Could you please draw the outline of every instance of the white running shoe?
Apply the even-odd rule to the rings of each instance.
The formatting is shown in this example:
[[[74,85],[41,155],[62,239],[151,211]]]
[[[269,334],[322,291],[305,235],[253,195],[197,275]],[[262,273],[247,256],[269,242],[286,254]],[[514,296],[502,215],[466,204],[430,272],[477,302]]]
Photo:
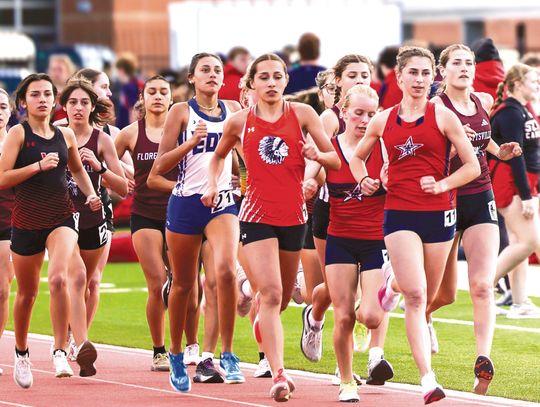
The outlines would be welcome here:
[[[197,365],[200,361],[199,351],[200,352],[199,344],[195,343],[187,346],[186,347],[184,351],[184,363],[186,366],[191,365]]]
[[[320,329],[316,329],[309,324],[309,314],[312,310],[312,305],[307,305],[304,309],[302,314],[303,328],[301,339],[301,349],[305,357],[312,362],[319,362],[322,356],[322,333],[324,325]]]
[[[366,384],[371,385],[384,385],[386,381],[391,379],[394,375],[393,366],[382,356],[378,359],[368,360],[368,377],[366,380]]]
[[[336,366],[336,368],[334,376],[333,376],[331,381],[332,385],[337,386],[339,386],[341,383],[341,379],[340,374],[339,367]],[[353,372],[353,377],[356,382],[358,386],[362,385],[361,377],[357,374]]]
[[[77,360],[78,348],[75,342],[73,335],[70,333],[66,350],[68,360],[71,361],[75,361]]]
[[[53,353],[53,362],[55,369],[55,376],[58,378],[70,377],[73,376],[73,371],[70,366],[68,362],[66,353],[62,350],[58,349]]]
[[[250,311],[253,299],[251,296],[246,295],[242,289],[244,282],[248,280],[242,267],[238,263],[236,272],[237,278],[238,295],[237,306],[237,314],[241,317],[246,316]]]
[[[510,309],[506,315],[507,318],[512,319],[536,319],[540,318],[540,308],[538,307],[529,300],[527,300],[521,304],[514,304],[510,306]]]
[[[432,371],[422,377],[421,382],[421,386],[423,394],[424,402],[426,405],[440,400],[445,397],[444,389],[441,385],[437,383],[434,372]]]
[[[13,376],[16,384],[25,389],[30,388],[33,383],[33,376],[31,370],[31,365],[28,352],[26,355],[22,356],[15,354],[14,369]]]
[[[258,365],[256,369],[253,374],[253,377],[258,378],[268,378],[272,377],[272,373],[267,358],[266,360],[266,357],[259,361]]]
[[[304,282],[304,275],[303,271],[299,271],[297,274],[294,285],[292,295],[292,299],[296,304],[300,304],[304,303],[304,299],[302,295],[301,289],[302,285]]]
[[[151,371],[169,371],[170,369],[170,363],[168,353],[157,353],[153,358],[151,366]]]
[[[346,402],[350,403],[359,402],[360,398],[358,392],[358,386],[355,380],[350,381],[352,382],[344,383],[340,384],[339,392],[339,396],[338,398],[340,402]]]
[[[428,325],[428,330],[430,339],[431,349],[431,353],[436,355],[439,351],[439,346],[436,332],[433,325],[433,321],[429,321],[427,325]]]
[[[384,282],[383,286],[379,289],[378,293],[378,297],[381,307],[385,312],[389,312],[393,310],[397,305],[399,301],[400,294],[395,292],[391,289],[391,284],[394,278],[394,275],[391,264],[390,262],[385,262],[382,267]]]
[[[505,316],[507,315],[509,311],[508,310],[498,306],[496,306],[495,309],[495,315],[498,316]]]
[[[3,370],[4,369],[0,368],[0,376],[3,375]]]

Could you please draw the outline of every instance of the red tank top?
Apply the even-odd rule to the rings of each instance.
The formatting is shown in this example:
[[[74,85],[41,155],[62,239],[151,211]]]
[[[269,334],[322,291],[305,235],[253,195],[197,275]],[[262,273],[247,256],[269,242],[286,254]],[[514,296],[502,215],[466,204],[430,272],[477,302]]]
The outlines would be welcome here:
[[[390,112],[382,137],[388,154],[389,163],[387,193],[385,209],[408,211],[439,211],[451,209],[453,205],[453,194],[447,192],[436,195],[429,194],[423,191],[420,186],[420,179],[424,176],[433,176],[437,182],[446,177],[449,170],[449,157],[451,144],[438,128],[435,116],[435,105],[428,101],[424,116],[412,123],[404,122],[398,115],[400,104],[396,105]]]
[[[305,161],[301,151],[300,141],[305,139],[300,125],[292,107],[288,102],[284,102],[284,111],[281,117],[274,123],[267,122],[256,116],[256,105],[249,110],[243,134],[243,148],[247,171],[247,189],[241,208],[239,216],[241,221],[267,224],[275,226],[292,226],[306,223],[307,216],[302,187],[305,165]]]
[[[24,132],[24,141],[16,161],[14,168],[21,168],[39,161],[49,153],[57,153],[59,158],[58,166],[52,170],[40,172],[31,177],[15,187],[15,204],[12,219],[13,226],[19,229],[30,230],[42,230],[56,227],[70,217],[75,210],[68,191],[66,173],[68,158],[68,148],[63,135],[59,129],[55,128],[54,136],[50,139],[46,139],[33,133],[28,122],[23,122]]]
[[[455,113],[463,125],[468,124],[472,130],[476,131],[476,136],[471,141],[481,168],[481,174],[475,179],[462,187],[458,188],[457,193],[458,196],[480,193],[491,189],[491,180],[487,161],[486,150],[491,138],[491,128],[489,116],[482,106],[481,102],[477,96],[471,93],[470,98],[475,104],[477,112],[473,115],[469,116],[461,114],[458,110],[455,109],[450,99],[445,93],[441,93],[439,96],[446,107],[447,107]],[[450,172],[453,173],[463,165],[458,155],[456,155],[451,159],[450,168]]]
[[[168,201],[171,194],[148,188],[147,183],[147,179],[157,154],[159,144],[155,143],[148,139],[145,128],[145,120],[138,120],[138,132],[137,141],[132,156],[134,164],[134,177],[135,183],[131,213],[134,214],[156,220],[165,220]],[[174,167],[171,171],[164,175],[165,178],[172,181],[176,181],[178,176],[178,167]]]
[[[94,227],[102,223],[104,219],[104,214],[103,209],[96,211],[92,211],[88,205],[86,205],[86,197],[77,185],[70,172],[68,170],[67,175],[67,179],[70,195],[75,207],[75,210],[80,213],[79,224],[79,228],[82,230]],[[78,147],[79,151],[82,148],[86,148],[90,150],[98,157],[98,139],[100,130],[94,129],[85,145]],[[83,163],[83,166],[90,178],[94,190],[99,192],[101,185],[101,175],[94,171],[90,165]]]
[[[384,236],[383,231],[385,191],[382,185],[376,193],[371,196],[363,196],[360,192],[360,188],[350,170],[349,163],[343,153],[338,137],[333,137],[331,141],[341,161],[341,168],[337,170],[327,170],[327,182],[330,198],[330,218],[328,233],[333,236],[366,240],[382,240]],[[380,172],[384,162],[381,145],[378,141],[367,160],[366,165],[369,176],[374,179],[380,179]]]

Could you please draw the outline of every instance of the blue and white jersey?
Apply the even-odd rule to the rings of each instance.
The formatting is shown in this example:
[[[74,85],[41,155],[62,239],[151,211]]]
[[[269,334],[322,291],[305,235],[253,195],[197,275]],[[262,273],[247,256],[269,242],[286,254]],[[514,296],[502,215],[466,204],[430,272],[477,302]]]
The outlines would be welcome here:
[[[200,110],[195,98],[188,101],[189,111],[189,117],[186,130],[179,136],[178,143],[180,145],[192,137],[196,127],[200,120],[205,121],[207,128],[207,137],[191,150],[179,163],[179,174],[177,183],[172,192],[173,195],[182,197],[197,194],[204,194],[207,187],[208,169],[210,161],[219,141],[222,136],[225,119],[231,112],[222,100],[218,100],[222,113],[219,117],[215,117],[209,116]],[[229,153],[225,160],[223,171],[217,182],[218,191],[231,190],[232,153]]]

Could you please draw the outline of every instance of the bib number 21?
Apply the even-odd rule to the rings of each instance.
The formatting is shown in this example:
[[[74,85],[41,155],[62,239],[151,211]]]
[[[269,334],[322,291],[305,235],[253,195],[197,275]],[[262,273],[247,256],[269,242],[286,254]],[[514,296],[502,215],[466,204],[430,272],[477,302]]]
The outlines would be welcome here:
[[[227,207],[233,204],[234,202],[233,194],[231,190],[228,190],[224,191],[220,191],[218,195],[218,201],[216,205],[216,206],[211,209],[211,213],[215,213],[219,212],[223,210]]]

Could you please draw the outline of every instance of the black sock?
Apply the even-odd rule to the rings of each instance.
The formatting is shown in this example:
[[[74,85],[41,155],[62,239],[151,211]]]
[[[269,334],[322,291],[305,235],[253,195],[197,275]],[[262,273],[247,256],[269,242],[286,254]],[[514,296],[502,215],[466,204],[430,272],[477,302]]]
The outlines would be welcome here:
[[[21,356],[25,356],[29,355],[29,350],[27,346],[26,350],[22,351],[18,350],[15,346],[15,349],[16,355]]]
[[[165,346],[162,346],[158,347],[153,347],[154,358],[157,354],[166,354],[166,351]]]
[[[265,358],[265,353],[263,352],[259,352],[259,360],[261,360]]]
[[[58,349],[54,349],[53,354],[53,355],[58,351],[60,351],[64,353],[64,355],[68,356],[67,355],[67,354],[65,350],[60,348],[56,348]]]

